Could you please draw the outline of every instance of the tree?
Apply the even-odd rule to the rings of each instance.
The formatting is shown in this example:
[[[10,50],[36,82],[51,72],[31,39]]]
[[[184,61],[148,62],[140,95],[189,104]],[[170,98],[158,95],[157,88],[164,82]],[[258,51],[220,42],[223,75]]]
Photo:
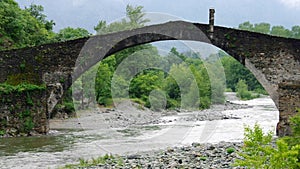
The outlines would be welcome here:
[[[32,4],[28,7],[30,8],[26,7],[25,6],[25,11],[27,11],[35,18],[39,21],[39,22],[44,24],[46,29],[49,31],[52,31],[53,27],[55,24],[53,20],[48,21],[47,19],[46,21],[46,17],[47,17],[44,13],[43,15],[44,10],[43,6],[34,4]]]
[[[270,27],[271,27],[269,23],[258,23],[260,24],[255,24],[253,30],[255,32],[264,33],[265,34],[269,34],[270,32]]]
[[[290,30],[286,29],[282,26],[273,26],[270,33],[271,35],[275,35],[285,37],[291,37],[292,35],[292,34]]]
[[[134,7],[130,5],[127,5],[126,8],[126,14],[127,16],[130,20],[131,25],[135,28],[139,27],[144,26],[144,24],[150,21],[149,19],[144,19],[145,14],[142,10],[143,8],[142,6],[138,6]]]
[[[120,21],[111,23],[112,24],[107,25],[106,21],[101,20],[94,28],[94,29],[97,33],[98,34],[104,34],[116,32],[126,30],[138,28],[144,26],[144,24],[150,21],[151,20],[147,19],[144,18],[145,14],[143,11],[143,7],[142,6],[138,6],[134,7],[130,5],[127,5],[126,10],[126,15],[128,18],[129,19],[125,19],[125,18]]]
[[[55,39],[58,41],[64,41],[76,39],[90,36],[92,35],[85,29],[81,28],[74,28],[68,27],[63,29],[62,29],[56,34]]]
[[[229,87],[232,91],[236,91],[236,85],[240,79],[244,79],[246,83],[248,86],[249,90],[253,91],[254,90],[264,90],[264,89],[251,72],[240,63],[232,57],[227,55],[228,56],[223,56],[221,59],[222,64],[224,68],[226,79],[226,84],[228,89]]]
[[[181,101],[181,105],[183,109],[198,109],[200,105],[199,104],[200,98],[199,91],[199,87],[195,78],[195,77],[190,68],[189,65],[188,65],[184,63],[178,64],[180,65],[173,64],[170,70],[169,75],[171,79],[167,80],[172,83],[168,84],[175,87],[176,87],[175,90],[167,84],[166,88],[167,89],[167,94],[169,94],[169,96],[176,96],[176,98],[172,98],[172,99],[176,99],[178,100],[180,94]],[[179,92],[177,93],[171,93],[173,92]]]
[[[163,88],[166,93],[167,97],[167,108],[178,107],[181,105],[179,104],[181,100],[181,94],[180,89],[176,81],[172,76],[167,76],[164,81],[164,85]]]
[[[20,9],[17,3],[13,0],[2,0],[0,3],[0,50],[7,49],[17,48],[29,46],[33,46],[49,42],[53,39],[54,34],[51,30],[46,24],[41,21],[42,18],[46,21],[44,15],[40,20],[32,16],[33,8],[31,10],[27,9]],[[36,17],[41,16],[41,10],[37,10]]]
[[[154,64],[159,61],[158,56],[158,52],[156,48],[149,44],[141,45],[126,49],[123,50],[113,55],[114,61],[111,60],[112,56],[106,58],[101,62],[108,64],[103,68],[101,68],[102,64],[101,63],[97,74],[98,82],[99,79],[106,80],[106,82],[102,82],[105,84],[97,83],[96,90],[99,104],[105,98],[111,97],[111,85],[116,85],[111,83],[111,79],[114,72],[119,65],[123,62],[121,75],[116,75],[115,78],[118,84],[113,88],[120,88],[116,95],[121,97],[125,95],[124,91],[124,87],[128,85],[126,77],[130,77],[140,71],[135,68],[138,63],[141,69],[150,67],[152,66],[148,64]],[[106,21],[100,21],[94,28],[98,35],[116,32],[125,30],[132,29],[144,26],[145,23],[149,21],[148,19],[144,19],[143,6],[138,6],[134,7],[128,4],[126,8],[126,13],[127,19],[122,19],[121,21],[110,23],[112,24],[107,25]],[[147,90],[143,88],[137,88],[136,90],[132,91],[133,93],[132,97],[136,97],[140,98],[143,96],[145,101],[145,97]],[[148,57],[140,57],[144,59],[136,59],[127,61],[123,63],[124,59],[133,54],[139,51],[143,51],[139,53],[143,56],[147,55]],[[156,75],[152,74],[151,75],[146,73],[146,74],[136,77],[132,85],[135,85],[140,83],[139,79],[147,77],[154,79]],[[107,68],[106,67],[109,67],[109,70],[102,70]],[[101,90],[103,84],[105,89]],[[109,71],[110,76],[106,75]],[[138,92],[143,91],[142,94]],[[108,71],[102,73],[103,71]]]
[[[111,81],[113,73],[110,69],[108,64],[106,63],[100,63],[100,65],[98,69],[98,75],[96,78],[95,91],[96,89],[96,99],[99,104],[102,105],[108,106],[110,102],[108,101],[111,100]]]
[[[256,98],[260,97],[259,96],[259,94],[253,95],[248,89],[248,85],[247,85],[245,80],[241,79],[240,79],[237,84],[236,87],[237,97],[238,97],[243,100],[248,100]]]
[[[300,26],[293,26],[292,29],[292,36],[293,38],[297,38],[300,39]]]
[[[130,97],[133,98],[139,98],[150,105],[148,96],[149,96],[151,91],[155,90],[159,90],[163,81],[164,77],[164,73],[160,71],[152,70],[147,70],[149,71],[144,71],[137,75],[131,82],[130,89],[129,88]]]
[[[241,24],[240,23],[238,28],[242,30],[253,31],[254,27],[253,24],[252,24],[248,21],[246,22],[245,22]]]
[[[268,23],[264,23],[254,24],[254,25],[248,21],[247,22],[241,23],[238,28],[242,30],[244,30],[256,32],[267,34],[290,38],[300,38],[300,26],[293,26],[291,30],[287,29],[283,26],[273,26],[271,29],[271,25]]]

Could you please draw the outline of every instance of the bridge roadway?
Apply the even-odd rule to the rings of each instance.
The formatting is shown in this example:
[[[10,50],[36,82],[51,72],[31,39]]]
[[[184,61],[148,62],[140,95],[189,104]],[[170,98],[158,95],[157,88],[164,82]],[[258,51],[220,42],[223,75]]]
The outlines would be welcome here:
[[[16,75],[21,78],[26,79],[32,83],[47,85],[47,91],[43,99],[46,105],[44,109],[39,111],[49,114],[60,99],[65,91],[71,86],[73,81],[88,69],[106,57],[126,48],[138,45],[157,41],[172,40],[187,40],[203,42],[211,44],[222,49],[248,68],[267,91],[280,112],[279,117],[279,122],[277,126],[278,135],[283,136],[291,133],[289,125],[289,117],[295,115],[300,104],[300,40],[279,37],[229,28],[215,26],[213,34],[209,32],[209,26],[205,24],[192,23],[181,21],[176,21],[157,25],[153,25],[131,30],[96,36],[58,43],[49,44],[28,48],[0,52],[0,83],[9,81]],[[42,124],[43,130],[36,130],[40,132],[45,132],[49,129],[47,121],[43,119]],[[10,112],[9,106],[1,106],[0,111]],[[26,67],[16,66],[16,62],[26,64]],[[38,119],[34,122],[39,123]]]

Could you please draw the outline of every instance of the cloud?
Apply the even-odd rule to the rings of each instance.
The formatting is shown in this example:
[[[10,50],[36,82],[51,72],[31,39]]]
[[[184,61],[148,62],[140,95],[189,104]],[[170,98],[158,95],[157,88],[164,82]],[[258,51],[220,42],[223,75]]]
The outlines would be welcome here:
[[[82,6],[87,3],[86,0],[73,0],[72,2],[73,6],[78,7]]]
[[[279,1],[288,7],[291,8],[295,8],[300,9],[300,0],[281,0]]]

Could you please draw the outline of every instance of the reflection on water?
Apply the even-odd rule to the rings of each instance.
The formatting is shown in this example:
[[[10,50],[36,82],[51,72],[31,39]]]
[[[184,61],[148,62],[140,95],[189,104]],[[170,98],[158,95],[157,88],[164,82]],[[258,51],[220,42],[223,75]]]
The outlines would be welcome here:
[[[59,134],[52,135],[48,135],[29,137],[20,137],[4,138],[0,138],[0,157],[3,156],[11,156],[15,155],[20,152],[61,152],[65,150],[70,150],[75,143],[84,143],[89,142],[95,140],[99,140],[108,138],[100,135],[91,135],[83,133],[79,131],[71,130],[64,130],[58,132]]]
[[[68,135],[58,135],[54,136],[48,136],[28,137],[7,138],[1,138],[0,141],[0,156],[5,156],[14,155],[18,153],[19,152],[60,152],[67,149],[71,147],[74,142],[75,138],[74,136]]]

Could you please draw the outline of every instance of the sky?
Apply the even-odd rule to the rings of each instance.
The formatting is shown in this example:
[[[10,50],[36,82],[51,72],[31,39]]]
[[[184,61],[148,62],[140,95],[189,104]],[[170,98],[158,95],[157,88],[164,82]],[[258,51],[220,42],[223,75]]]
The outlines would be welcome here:
[[[101,20],[107,21],[108,23],[119,19],[125,16],[125,9],[127,4],[134,5],[134,6],[139,5],[143,6],[145,12],[155,13],[155,16],[163,21],[169,21],[166,18],[180,19],[194,22],[208,23],[208,12],[209,8],[213,8],[216,10],[215,17],[215,24],[217,25],[236,28],[241,23],[248,21],[252,23],[257,23],[266,22],[272,25],[282,25],[288,28],[290,28],[295,25],[300,25],[300,0],[219,0],[16,0],[22,8],[28,6],[32,3],[42,5],[49,20],[53,20],[56,24],[53,30],[57,31],[68,26],[76,28],[79,27],[86,29],[93,33],[93,27]],[[169,16],[165,18],[161,16]]]

